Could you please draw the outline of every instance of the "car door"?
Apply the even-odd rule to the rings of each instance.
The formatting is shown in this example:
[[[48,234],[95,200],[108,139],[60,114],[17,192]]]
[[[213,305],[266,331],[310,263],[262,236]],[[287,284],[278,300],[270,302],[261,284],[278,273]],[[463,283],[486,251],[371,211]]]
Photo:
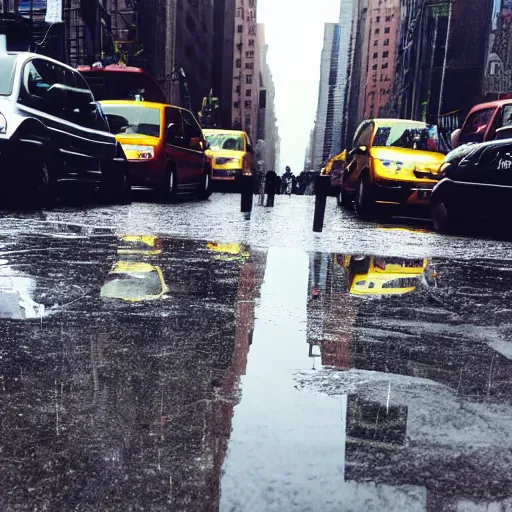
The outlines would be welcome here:
[[[370,121],[362,123],[357,131],[354,139],[352,151],[350,153],[350,160],[346,168],[345,175],[345,182],[344,187],[348,190],[353,190],[355,189],[361,172],[370,166],[369,155],[370,145],[373,133],[374,123]]]
[[[204,137],[200,126],[192,114],[192,113],[187,110],[183,109],[181,111],[183,123],[185,142],[186,148],[188,152],[189,174],[189,182],[198,184],[201,183],[203,177],[205,162],[205,150]]]
[[[177,174],[178,185],[182,188],[190,183],[190,165],[191,155],[188,149],[188,145],[185,139],[182,116],[180,109],[173,107],[166,107],[165,112],[166,139],[165,141],[167,165],[170,161],[174,167]]]

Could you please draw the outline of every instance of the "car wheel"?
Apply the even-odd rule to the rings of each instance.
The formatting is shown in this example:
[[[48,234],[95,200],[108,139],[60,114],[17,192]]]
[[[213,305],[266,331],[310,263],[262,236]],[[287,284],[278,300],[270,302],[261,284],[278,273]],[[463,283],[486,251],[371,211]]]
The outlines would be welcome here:
[[[197,197],[200,199],[204,200],[208,199],[211,195],[212,194],[211,187],[211,176],[209,172],[204,173],[204,174],[197,192]]]
[[[431,216],[435,231],[439,233],[448,234],[456,232],[457,228],[459,224],[457,217],[453,214],[452,207],[448,208],[445,203],[441,202],[442,203],[435,203],[431,204]]]
[[[355,209],[358,216],[361,220],[370,220],[374,217],[375,211],[375,203],[373,197],[373,190],[368,176],[365,172],[359,179],[357,185],[355,201]]]
[[[350,196],[344,188],[342,185],[339,190],[337,197],[338,206],[341,206],[347,209],[353,209],[354,205],[353,199]]]
[[[164,201],[171,202],[176,202],[178,198],[178,185],[177,174],[176,170],[174,166],[170,165],[165,175],[164,181],[162,185],[162,194]]]

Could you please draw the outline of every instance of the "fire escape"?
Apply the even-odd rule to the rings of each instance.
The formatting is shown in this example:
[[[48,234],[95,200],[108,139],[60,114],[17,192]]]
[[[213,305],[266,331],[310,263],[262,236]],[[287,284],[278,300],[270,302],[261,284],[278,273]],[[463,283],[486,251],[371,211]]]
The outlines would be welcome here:
[[[65,50],[67,63],[73,66],[84,64],[87,58],[86,35],[86,26],[82,17],[80,2],[77,0],[65,0],[64,7],[65,35]]]

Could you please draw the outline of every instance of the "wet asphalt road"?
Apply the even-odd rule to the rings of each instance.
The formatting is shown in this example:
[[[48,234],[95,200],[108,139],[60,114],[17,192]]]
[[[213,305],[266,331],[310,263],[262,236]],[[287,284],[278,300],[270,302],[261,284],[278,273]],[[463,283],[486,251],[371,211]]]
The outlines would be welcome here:
[[[429,222],[398,219],[384,225],[360,222],[329,200],[324,234],[312,234],[313,197],[277,197],[274,210],[255,206],[249,222],[239,212],[239,197],[219,193],[208,201],[162,205],[141,194],[131,206],[107,207],[90,205],[58,208],[47,212],[0,212],[0,465],[0,511],[388,511],[471,512],[512,510],[512,262],[509,241],[484,236],[444,237],[431,232]]]

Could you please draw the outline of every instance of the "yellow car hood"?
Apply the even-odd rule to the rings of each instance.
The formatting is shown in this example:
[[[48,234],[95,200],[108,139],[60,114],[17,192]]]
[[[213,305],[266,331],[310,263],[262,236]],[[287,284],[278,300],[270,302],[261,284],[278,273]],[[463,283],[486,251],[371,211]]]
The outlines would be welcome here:
[[[151,136],[140,134],[135,133],[131,134],[122,133],[115,135],[117,141],[122,144],[129,145],[152,146],[157,146],[160,142],[159,138]]]
[[[415,150],[402,148],[388,147],[373,147],[370,151],[371,157],[383,160],[399,161],[408,166],[424,165],[441,166],[445,156],[441,153],[436,152]]]

